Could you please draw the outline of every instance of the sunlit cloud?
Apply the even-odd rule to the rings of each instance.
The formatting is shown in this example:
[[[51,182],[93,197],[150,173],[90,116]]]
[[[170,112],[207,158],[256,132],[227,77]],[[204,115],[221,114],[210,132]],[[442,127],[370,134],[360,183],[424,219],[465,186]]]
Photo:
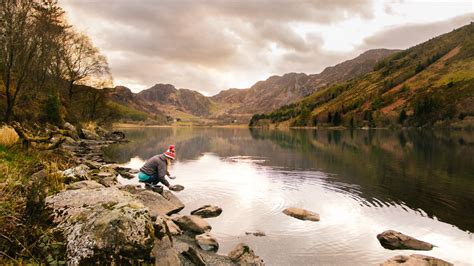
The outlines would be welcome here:
[[[310,1],[267,0],[255,1],[248,0],[242,1],[196,1],[180,0],[176,1],[76,0],[63,0],[59,3],[64,7],[72,24],[89,34],[108,59],[116,84],[129,86],[133,91],[139,91],[158,83],[170,83],[179,88],[189,88],[211,95],[223,89],[248,87],[260,79],[265,79],[271,75],[292,72],[319,73],[326,67],[354,57],[368,49],[377,48],[405,48],[473,21],[473,1],[376,1],[372,0]]]

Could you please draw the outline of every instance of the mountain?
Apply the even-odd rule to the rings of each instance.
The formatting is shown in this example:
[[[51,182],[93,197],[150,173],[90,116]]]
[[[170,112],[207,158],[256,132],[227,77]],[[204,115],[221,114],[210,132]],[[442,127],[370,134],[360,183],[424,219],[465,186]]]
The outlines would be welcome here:
[[[339,125],[356,126],[386,126],[398,124],[410,126],[472,124],[474,127],[474,23],[470,24],[405,50],[395,53],[376,64],[372,71],[364,75],[320,89],[298,102],[284,106],[270,113],[255,115],[251,121],[251,125],[261,125],[270,123],[288,126]]]
[[[236,120],[240,123],[247,123],[253,114],[257,112],[268,112],[289,103],[295,102],[327,85],[348,80],[371,71],[376,63],[399,50],[376,49],[367,51],[355,58],[325,69],[321,73],[309,75],[302,73],[288,73],[281,76],[272,76],[264,81],[259,81],[247,89],[231,89],[225,90],[211,97],[207,97],[198,92],[186,89],[176,89],[172,84],[157,84],[150,88],[134,94],[130,89],[122,86],[106,89],[106,94],[111,104],[122,113],[134,112],[134,117],[144,118],[143,113],[162,121],[165,117],[201,123],[204,121],[214,123],[229,123]]]
[[[399,50],[379,49],[373,49],[365,52],[355,58],[325,69],[321,73],[309,75],[302,73],[288,73],[281,76],[272,76],[266,80],[258,82],[248,89],[239,90],[235,89],[225,90],[210,98],[217,103],[231,105],[226,111],[231,114],[251,114],[261,112],[268,112],[286,104],[294,102],[316,91],[320,88],[336,82],[344,81],[366,73],[372,70],[375,64],[380,60],[398,51]]]
[[[176,89],[173,85],[167,84],[157,84],[150,88],[134,94],[130,89],[123,86],[118,86],[114,88],[109,88],[105,89],[106,95],[110,102],[121,105],[130,109],[130,111],[134,110],[140,112],[148,114],[148,116],[156,118],[157,115],[160,121],[164,117],[168,116],[175,117],[204,117],[209,115],[212,104],[211,100],[198,92],[186,89]]]
[[[139,92],[136,96],[137,99],[148,103],[157,110],[169,108],[172,110],[177,110],[197,116],[205,117],[209,115],[212,103],[210,99],[198,92],[186,89],[176,89],[173,85],[167,84],[157,84],[150,88]]]

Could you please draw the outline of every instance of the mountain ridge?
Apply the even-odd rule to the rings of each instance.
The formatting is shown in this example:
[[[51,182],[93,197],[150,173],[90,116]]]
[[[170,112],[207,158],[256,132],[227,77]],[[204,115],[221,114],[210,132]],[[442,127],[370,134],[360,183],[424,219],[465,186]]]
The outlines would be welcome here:
[[[271,111],[285,104],[297,101],[325,86],[350,79],[367,72],[372,69],[377,62],[400,50],[380,49],[371,49],[354,58],[326,68],[318,74],[309,74],[292,72],[281,75],[273,75],[264,80],[258,81],[249,88],[243,89],[234,88],[223,90],[212,96],[206,96],[196,91],[182,88],[178,89],[172,84],[158,83],[151,87],[136,93],[123,86],[107,89],[106,94],[112,101],[129,106],[137,110],[151,114],[158,114],[178,118],[183,117],[197,119],[202,118],[225,122],[232,122],[236,120],[240,123],[246,123],[254,113]]]
[[[269,113],[254,115],[250,122],[252,126],[258,125],[307,126],[338,126],[343,125],[351,127],[384,127],[396,125],[407,126],[474,126],[474,22],[467,25],[391,55],[375,65],[373,71],[354,79],[327,87],[310,95],[295,103],[281,107]]]

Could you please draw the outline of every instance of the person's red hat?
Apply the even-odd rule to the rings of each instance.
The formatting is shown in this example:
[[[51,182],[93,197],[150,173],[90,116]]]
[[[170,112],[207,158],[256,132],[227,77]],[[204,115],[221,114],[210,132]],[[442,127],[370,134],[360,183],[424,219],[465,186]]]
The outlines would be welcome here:
[[[174,145],[170,145],[168,150],[174,152],[175,152],[175,146]]]
[[[173,151],[169,150],[168,150],[163,154],[168,158],[169,158],[173,160],[175,159],[175,153],[173,148]]]

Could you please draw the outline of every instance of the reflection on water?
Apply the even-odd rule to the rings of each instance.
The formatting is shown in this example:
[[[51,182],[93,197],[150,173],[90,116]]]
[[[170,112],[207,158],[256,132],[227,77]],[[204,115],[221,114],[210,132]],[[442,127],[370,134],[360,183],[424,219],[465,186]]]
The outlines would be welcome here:
[[[109,147],[106,153],[112,159],[139,169],[145,159],[163,151],[170,144],[175,143],[178,159],[171,169],[178,179],[171,181],[187,187],[179,195],[186,207],[181,213],[186,213],[205,204],[216,204],[224,209],[223,215],[209,220],[221,246],[219,252],[226,253],[238,242],[248,242],[269,265],[335,264],[358,265],[376,264],[394,255],[419,253],[441,258],[456,264],[469,265],[474,259],[472,254],[474,243],[471,233],[474,229],[474,213],[471,206],[474,201],[474,134],[461,132],[405,131],[336,131],[292,130],[284,131],[266,130],[191,128],[145,128],[125,131],[131,143]],[[437,248],[427,252],[384,250],[374,236],[387,229],[394,229],[435,244]],[[302,207],[320,213],[321,221],[316,223],[296,220],[281,213],[288,206]],[[247,236],[244,231],[262,230],[268,235],[264,237]]]

